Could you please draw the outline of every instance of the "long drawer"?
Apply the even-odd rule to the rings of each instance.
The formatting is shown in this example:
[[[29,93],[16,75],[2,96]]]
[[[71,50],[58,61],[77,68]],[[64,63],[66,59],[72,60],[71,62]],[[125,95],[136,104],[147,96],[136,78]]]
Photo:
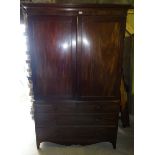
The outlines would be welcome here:
[[[114,136],[115,138],[116,130],[118,129],[110,127],[94,126],[89,126],[91,127],[85,126],[68,126],[66,127],[58,127],[40,128],[36,128],[36,132],[39,140],[42,141],[50,141],[55,142],[55,141],[60,143],[67,142],[76,143],[80,142],[103,141],[110,141]]]
[[[119,110],[119,104],[118,102],[108,101],[109,102],[105,101],[52,101],[50,102],[45,102],[41,104],[34,104],[35,112],[40,113],[60,113],[58,114],[67,113],[86,113],[117,113]]]
[[[116,126],[117,120],[117,115],[116,113],[112,113],[94,114],[64,114],[60,115],[58,114],[42,113],[38,113],[36,117],[35,118],[35,123],[37,127],[47,127],[59,125],[99,125],[112,126]]]

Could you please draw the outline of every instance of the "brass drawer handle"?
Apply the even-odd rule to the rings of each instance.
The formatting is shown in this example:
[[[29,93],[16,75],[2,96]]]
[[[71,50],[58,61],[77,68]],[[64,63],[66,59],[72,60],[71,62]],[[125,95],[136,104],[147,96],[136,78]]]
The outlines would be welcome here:
[[[78,14],[83,14],[83,11],[79,11]]]

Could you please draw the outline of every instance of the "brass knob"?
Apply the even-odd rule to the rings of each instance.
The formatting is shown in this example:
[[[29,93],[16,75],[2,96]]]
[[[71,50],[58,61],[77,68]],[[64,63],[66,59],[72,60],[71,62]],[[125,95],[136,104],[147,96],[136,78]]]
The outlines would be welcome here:
[[[83,14],[83,11],[79,11],[78,14]]]

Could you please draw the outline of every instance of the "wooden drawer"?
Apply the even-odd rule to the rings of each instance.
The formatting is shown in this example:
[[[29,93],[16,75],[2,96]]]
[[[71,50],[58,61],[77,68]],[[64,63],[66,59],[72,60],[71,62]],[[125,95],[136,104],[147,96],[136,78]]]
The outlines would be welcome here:
[[[61,143],[71,142],[72,144],[75,143],[81,142],[102,141],[109,141],[114,137],[116,132],[116,128],[109,127],[95,126],[85,127],[87,126],[67,126],[65,127],[41,128],[36,128],[36,132],[39,140],[42,141],[49,141],[56,142],[54,141]]]
[[[118,102],[108,101],[109,102],[101,101],[53,101],[49,102],[44,102],[41,104],[35,104],[35,111],[38,113],[72,113],[117,113],[119,110],[119,104]]]
[[[46,127],[64,125],[97,125],[111,126],[115,127],[117,123],[117,118],[118,118],[116,114],[115,113],[97,114],[86,114],[88,115],[80,114],[65,114],[61,115],[57,114],[41,113],[39,113],[39,115],[38,113],[36,118],[35,116],[35,122],[37,127]]]

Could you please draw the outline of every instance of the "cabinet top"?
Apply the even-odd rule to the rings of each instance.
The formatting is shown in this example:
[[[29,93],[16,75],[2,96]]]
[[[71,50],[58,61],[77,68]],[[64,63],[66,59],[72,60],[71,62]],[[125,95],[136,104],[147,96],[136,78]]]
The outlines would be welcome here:
[[[22,9],[24,14],[26,13],[28,16],[41,15],[60,15],[75,16],[83,14],[84,15],[103,15],[108,17],[109,16],[121,17],[126,18],[126,14],[128,9],[132,8],[132,6],[128,4],[102,4],[96,4],[98,3],[92,4],[93,3],[85,4],[74,4],[64,3],[66,4],[60,3],[22,3],[21,6]]]
[[[31,8],[53,8],[57,7],[58,8],[110,8],[125,9],[129,9],[134,7],[131,4],[127,3],[94,3],[90,2],[92,3],[22,3],[21,5],[24,9]]]

